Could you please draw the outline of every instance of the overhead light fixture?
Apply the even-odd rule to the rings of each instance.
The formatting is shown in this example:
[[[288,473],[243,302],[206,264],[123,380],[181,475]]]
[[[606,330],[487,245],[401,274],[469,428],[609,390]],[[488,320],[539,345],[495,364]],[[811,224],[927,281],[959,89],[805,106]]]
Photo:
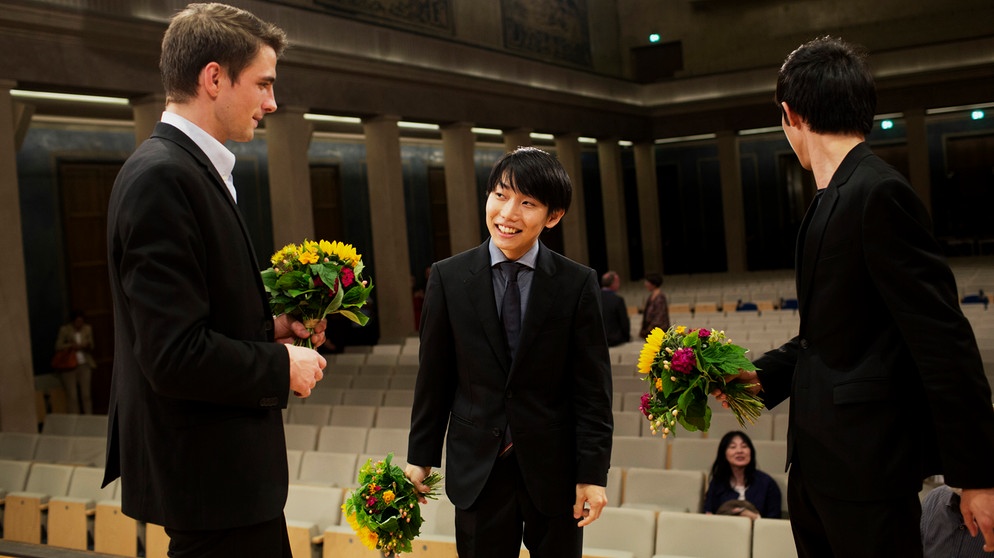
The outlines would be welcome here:
[[[578,142],[582,143],[595,144],[597,143],[597,139],[588,137],[584,137],[580,136],[582,137],[578,137]]]
[[[618,145],[622,147],[631,147],[633,144],[633,142],[628,140],[618,140]]]
[[[16,98],[34,100],[47,100],[84,103],[114,105],[130,105],[128,98],[61,93],[10,89],[11,96]]]
[[[493,135],[498,136],[503,135],[502,130],[498,129],[490,128],[474,127],[470,129],[472,133],[480,135]]]
[[[308,113],[304,113],[304,119],[306,120],[324,122],[329,122],[349,124],[361,124],[361,118],[330,115]]]
[[[555,139],[554,135],[550,134],[542,133],[537,133],[533,132],[528,135],[533,139],[540,140],[553,140]]]
[[[440,128],[438,124],[424,123],[419,122],[399,121],[398,123],[398,127],[410,129],[431,130],[439,130]]]
[[[657,144],[667,144],[688,142],[706,140],[714,139],[718,136],[712,132],[708,134],[702,134],[668,138],[656,139],[654,143]]]

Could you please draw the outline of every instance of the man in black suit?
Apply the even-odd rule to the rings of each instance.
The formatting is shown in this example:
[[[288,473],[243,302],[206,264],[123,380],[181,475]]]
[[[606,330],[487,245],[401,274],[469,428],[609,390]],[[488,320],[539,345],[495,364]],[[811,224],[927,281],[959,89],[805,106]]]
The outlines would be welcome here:
[[[627,306],[624,299],[617,292],[620,286],[620,277],[615,271],[608,271],[601,276],[601,296],[605,330],[608,345],[612,347],[628,342],[631,338],[631,326]]]
[[[598,285],[594,271],[547,249],[538,239],[541,232],[556,225],[568,209],[573,188],[564,169],[549,153],[533,148],[520,148],[498,159],[488,179],[486,219],[491,238],[478,247],[432,265],[422,311],[420,367],[416,386],[406,472],[419,489],[432,467],[441,466],[443,444],[446,440],[446,491],[456,508],[456,541],[460,558],[518,556],[522,540],[533,558],[581,557],[582,527],[596,520],[606,502],[605,488],[610,459],[613,426],[609,359],[601,315]]]
[[[230,179],[235,156],[222,145],[227,140],[250,141],[262,116],[276,109],[273,89],[276,62],[286,43],[283,31],[242,10],[219,4],[192,4],[173,18],[163,40],[160,66],[167,95],[162,121],[123,166],[111,194],[108,215],[109,273],[115,313],[115,358],[111,391],[105,484],[121,476],[123,512],[133,518],[162,525],[171,539],[170,557],[290,556],[283,509],[287,495],[288,473],[282,415],[291,390],[305,397],[321,376],[326,360],[313,350],[273,342],[275,338],[308,337],[307,330],[298,322],[271,315],[248,231],[236,204],[236,191]],[[323,332],[310,338],[315,345],[323,343]]]
[[[801,557],[922,557],[919,523],[921,508],[917,494],[926,476],[943,472],[948,483],[963,488],[962,510],[972,534],[982,531],[989,551],[994,549],[994,419],[990,392],[972,329],[960,310],[954,278],[931,231],[929,214],[904,177],[873,154],[863,139],[872,130],[876,99],[874,82],[862,55],[840,40],[825,37],[805,44],[788,56],[779,73],[776,95],[785,134],[803,167],[813,172],[818,192],[803,221],[797,243],[796,270],[800,320],[798,337],[757,359],[758,373],[741,373],[744,382],[760,381],[766,405],[771,408],[790,396],[788,502],[796,546]]]

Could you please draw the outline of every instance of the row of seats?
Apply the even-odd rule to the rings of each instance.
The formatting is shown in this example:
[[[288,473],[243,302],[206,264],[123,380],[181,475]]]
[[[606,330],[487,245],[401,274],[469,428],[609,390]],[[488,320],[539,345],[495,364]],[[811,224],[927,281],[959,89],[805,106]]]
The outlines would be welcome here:
[[[759,416],[755,423],[741,426],[731,412],[723,409],[715,409],[708,432],[687,432],[680,426],[675,438],[705,438],[719,440],[726,433],[732,431],[743,431],[755,442],[772,440],[783,441],[787,440],[788,414],[779,412],[768,412]],[[627,436],[660,437],[661,433],[652,434],[650,423],[639,410],[619,410],[613,411],[614,421],[614,436]],[[625,404],[637,407],[638,403],[635,397],[626,394]]]
[[[409,406],[413,405],[414,389],[376,389],[354,388],[336,388],[321,385],[330,377],[327,377],[316,385],[316,387],[307,398],[290,397],[288,406],[292,407],[298,405],[342,405],[399,406]]]
[[[663,440],[658,438],[635,436],[614,436],[611,460],[612,467],[639,467],[655,469],[673,469],[710,471],[717,454],[720,438],[709,438],[673,437]],[[787,447],[785,441],[763,440],[754,440],[756,466],[769,473],[783,472],[786,462]]]
[[[404,405],[329,405],[313,404],[293,405],[287,408],[284,423],[289,424],[308,424],[316,426],[343,426],[391,428],[410,428],[411,408],[410,404]]]
[[[316,451],[385,455],[392,452],[398,455],[406,455],[408,446],[409,426],[404,428],[373,428],[349,426],[319,426],[307,424],[285,424],[287,450]]]
[[[66,436],[42,434],[33,434],[10,432],[0,432],[0,459],[95,466],[103,467],[106,460],[106,433],[97,436]]]

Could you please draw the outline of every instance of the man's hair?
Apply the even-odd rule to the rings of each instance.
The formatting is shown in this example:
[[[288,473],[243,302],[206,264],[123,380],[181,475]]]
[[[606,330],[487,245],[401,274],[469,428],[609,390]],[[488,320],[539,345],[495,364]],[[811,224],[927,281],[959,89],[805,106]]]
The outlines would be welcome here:
[[[658,273],[650,273],[646,275],[645,280],[651,284],[655,287],[660,287],[663,283],[663,276]]]
[[[236,82],[240,74],[253,60],[263,45],[271,47],[279,58],[287,45],[286,34],[282,29],[263,21],[249,12],[223,4],[215,3],[200,4],[194,3],[175,15],[164,35],[161,48],[160,71],[168,102],[185,103],[196,96],[200,71],[211,62],[217,62],[227,73],[232,83]]]
[[[549,153],[533,147],[520,147],[503,155],[493,166],[488,179],[486,194],[490,195],[499,184],[527,196],[534,198],[546,206],[550,214],[560,210],[567,211],[571,202],[572,188],[569,176],[559,161]],[[503,182],[506,174],[507,182]]]
[[[864,51],[837,38],[825,36],[805,43],[788,55],[779,71],[776,88],[775,101],[782,111],[782,102],[786,102],[790,108],[806,121],[812,132],[816,133],[868,135],[872,129],[877,100],[874,81],[866,61]]]
[[[601,287],[610,287],[618,276],[617,272],[611,271],[607,271],[601,276],[600,283]]]

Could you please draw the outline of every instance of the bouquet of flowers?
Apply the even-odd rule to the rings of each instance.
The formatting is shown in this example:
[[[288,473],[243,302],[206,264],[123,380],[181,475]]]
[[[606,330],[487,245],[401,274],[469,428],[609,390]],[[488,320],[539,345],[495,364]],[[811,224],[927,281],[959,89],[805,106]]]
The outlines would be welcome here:
[[[357,310],[365,304],[373,287],[361,275],[364,268],[361,258],[352,245],[324,240],[314,241],[306,240],[300,245],[290,244],[277,251],[271,258],[272,267],[262,271],[262,280],[266,291],[270,296],[270,307],[274,315],[289,314],[299,319],[311,332],[320,320],[333,313],[338,313],[360,325],[365,325],[369,317]],[[301,339],[294,343],[312,348],[310,339]]]
[[[420,529],[423,522],[418,501],[420,496],[433,499],[438,498],[434,489],[443,478],[437,473],[432,473],[423,481],[431,490],[426,493],[418,493],[413,484],[399,467],[391,463],[393,456],[392,452],[385,459],[374,463],[370,459],[360,468],[358,479],[359,487],[347,497],[342,507],[345,518],[365,546],[372,550],[380,550],[387,556],[412,551],[412,540],[420,534]]]
[[[640,409],[650,422],[653,433],[660,431],[664,438],[675,431],[675,425],[679,423],[689,431],[708,431],[712,413],[708,403],[709,393],[719,388],[726,396],[726,401],[741,425],[752,423],[759,417],[763,404],[759,397],[748,391],[756,385],[737,382],[725,383],[739,374],[740,370],[752,371],[757,369],[745,355],[746,349],[731,343],[723,332],[704,329],[689,329],[684,326],[672,326],[666,331],[656,327],[648,336],[639,356],[638,370],[649,384],[649,391],[642,396]]]

